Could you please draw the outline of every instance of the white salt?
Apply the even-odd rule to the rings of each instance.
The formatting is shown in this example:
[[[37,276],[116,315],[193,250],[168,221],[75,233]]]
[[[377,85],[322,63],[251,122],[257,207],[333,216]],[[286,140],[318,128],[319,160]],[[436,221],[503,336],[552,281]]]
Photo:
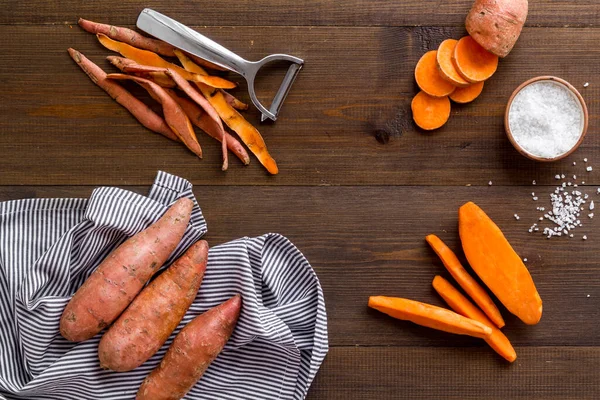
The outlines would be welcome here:
[[[576,96],[564,85],[556,82],[548,81],[538,81],[524,87],[513,99],[509,112],[508,124],[514,140],[530,155],[542,158],[555,158],[568,152],[576,145],[583,132],[584,116],[581,104]]]

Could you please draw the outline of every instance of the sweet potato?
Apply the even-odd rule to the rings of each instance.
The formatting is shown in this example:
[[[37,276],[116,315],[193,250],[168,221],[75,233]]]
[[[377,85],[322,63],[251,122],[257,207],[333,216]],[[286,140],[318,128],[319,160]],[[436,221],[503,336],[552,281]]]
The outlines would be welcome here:
[[[212,137],[220,142],[223,142],[221,131],[211,118],[209,118],[205,111],[193,102],[185,98],[179,96],[172,90],[166,90],[179,105],[187,115],[192,123]],[[251,162],[248,154],[245,149],[239,141],[227,132],[225,132],[227,146],[246,166]]]
[[[513,48],[520,35],[528,13],[528,0],[475,0],[475,1],[466,19],[466,28],[470,36],[482,46],[486,50],[502,58],[507,56]]]
[[[434,130],[439,128],[447,122],[450,116],[451,106],[448,97],[433,97],[422,91],[421,90],[413,99],[411,103],[411,108],[414,122],[422,129],[427,130]]]
[[[542,317],[542,302],[531,276],[521,258],[513,249],[499,228],[482,209],[470,201],[459,208],[459,233],[465,255],[471,266],[481,279],[508,310],[527,324],[537,324]]]
[[[112,51],[118,52],[125,57],[134,60],[140,65],[157,67],[167,69],[171,69],[175,71],[185,79],[190,81],[199,82],[211,87],[228,89],[235,88],[236,84],[219,77],[206,75],[205,76],[189,72],[182,68],[163,59],[158,55],[150,51],[136,48],[125,43],[113,40],[102,34],[97,34],[97,38],[103,46]]]
[[[433,97],[444,97],[450,94],[456,89],[455,85],[445,80],[439,73],[437,65],[437,52],[435,49],[424,54],[416,65],[415,72],[415,79],[420,89],[424,92]]]
[[[187,116],[179,106],[166,92],[164,88],[149,80],[137,76],[122,74],[109,74],[106,78],[121,80],[132,80],[136,82],[146,89],[152,96],[156,100],[161,103],[166,121],[171,129],[186,146],[186,147],[200,158],[202,158],[202,150],[192,126]]]
[[[473,319],[482,323],[492,329],[492,333],[489,337],[484,339],[497,353],[510,362],[514,362],[517,357],[516,353],[508,338],[490,321],[484,313],[473,304],[445,279],[440,276],[436,276],[432,283],[433,287],[452,309],[461,315]]]
[[[88,76],[94,83],[105,91],[117,102],[125,108],[143,125],[147,128],[172,140],[178,140],[177,136],[169,127],[163,118],[152,111],[149,107],[129,93],[125,88],[107,78],[107,74],[99,67],[79,52],[69,47],[68,51],[71,57]]]
[[[68,340],[78,342],[91,338],[113,322],[133,300],[153,274],[163,265],[181,240],[190,219],[193,203],[189,198],[181,198],[173,204],[161,218],[149,227],[130,238],[111,253],[97,268],[77,291],[64,309],[60,322],[60,334]]]
[[[197,317],[184,327],[174,340],[158,367],[153,370],[148,377],[144,380],[137,393],[136,400],[177,400],[183,398],[187,392],[191,389],[222,350],[232,334],[239,316],[242,302],[240,295],[236,295],[222,304]]]
[[[369,307],[373,308],[394,318],[411,321],[416,324],[450,333],[465,335],[481,338],[486,338],[490,336],[492,332],[491,328],[477,321],[462,316],[449,310],[428,304],[408,299],[379,296],[371,296],[368,302]]]
[[[459,40],[455,47],[452,59],[457,70],[464,79],[472,83],[476,83],[484,81],[490,78],[496,72],[498,64],[498,57],[481,47],[474,39],[469,36],[465,36]]]
[[[166,56],[173,57],[174,55],[173,51],[174,47],[169,44],[159,40],[146,37],[131,29],[94,22],[80,18],[78,22],[79,26],[88,32],[95,34],[102,34],[112,39],[129,44],[130,45],[138,48],[147,50]]]
[[[159,350],[180,322],[195,298],[200,287],[205,270],[208,256],[208,243],[202,240],[190,247],[183,256],[155,279],[145,288],[140,293],[103,336],[99,344],[98,353],[101,367],[117,371],[130,371],[141,365]]]
[[[270,174],[278,174],[278,167],[276,162],[270,154],[262,137],[259,131],[228,103],[222,91],[209,87],[198,82],[194,82],[218,113],[221,118],[230,129],[237,133],[240,138],[248,147]],[[184,68],[192,72],[201,74],[205,72],[182,52],[176,49],[175,53]]]
[[[463,78],[456,69],[452,60],[455,47],[458,41],[454,39],[445,39],[440,45],[437,51],[436,60],[438,71],[441,77],[458,88],[468,87],[471,84]]]
[[[464,268],[452,250],[440,239],[434,235],[427,235],[426,240],[441,260],[446,268],[456,281],[484,312],[495,325],[502,329],[505,323],[499,310],[483,287],[478,284]]]
[[[484,81],[478,83],[474,83],[467,87],[463,88],[458,88],[449,96],[451,100],[457,103],[462,104],[468,103],[474,101],[482,92],[484,85]]]
[[[224,91],[225,90],[221,90],[221,92],[225,98],[228,104],[229,104],[234,108],[238,110],[242,110],[243,111],[248,109],[249,108],[248,104],[245,103],[241,101],[229,93]]]

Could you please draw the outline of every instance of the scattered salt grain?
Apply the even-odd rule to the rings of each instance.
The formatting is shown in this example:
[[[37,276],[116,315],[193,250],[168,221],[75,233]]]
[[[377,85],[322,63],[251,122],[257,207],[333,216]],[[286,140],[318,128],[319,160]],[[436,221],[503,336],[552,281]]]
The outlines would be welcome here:
[[[588,218],[592,219],[594,217],[594,213],[590,213],[589,215],[588,213]]]
[[[565,177],[564,173],[563,175],[562,173],[561,178],[564,179]]]
[[[573,162],[573,166],[577,165],[576,164],[576,162]]]
[[[520,219],[519,215],[515,213],[514,216],[515,219],[518,220]]]
[[[538,197],[534,196],[533,199],[533,201],[538,201]]]
[[[590,172],[594,169],[590,166],[588,166],[586,169],[587,172]]]
[[[589,161],[587,160],[589,159],[585,158],[582,160],[586,163]]]
[[[525,258],[524,257],[523,262],[527,262],[528,260],[529,259]]]
[[[583,87],[586,88],[589,86],[589,82],[587,82],[583,84]]]
[[[534,179],[532,182],[532,185],[536,185],[536,181]]]
[[[561,178],[561,177],[558,173],[556,176],[555,174],[555,179],[558,180],[562,179]]]
[[[573,175],[573,180],[576,180],[577,179],[576,175]]]
[[[592,200],[589,206],[589,210],[592,211],[590,210],[594,210],[595,206],[594,201]]]
[[[488,184],[490,186],[492,186],[493,182],[491,181],[489,181]]]
[[[572,238],[574,237],[574,234],[570,234],[569,237]]]
[[[587,298],[590,298],[590,295],[588,293]]]
[[[585,234],[582,238],[583,240],[587,240],[587,236]]]

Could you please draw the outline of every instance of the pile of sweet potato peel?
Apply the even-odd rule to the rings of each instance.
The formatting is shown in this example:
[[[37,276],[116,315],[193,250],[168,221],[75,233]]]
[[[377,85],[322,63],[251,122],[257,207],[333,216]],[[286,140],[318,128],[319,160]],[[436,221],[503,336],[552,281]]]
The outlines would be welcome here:
[[[128,28],[117,27],[81,19],[77,23],[85,30],[96,35],[100,43],[109,50],[119,53],[122,57],[111,55],[106,58],[123,73],[107,73],[75,49],[68,49],[70,55],[93,82],[104,90],[116,101],[124,107],[145,127],[174,141],[181,142],[192,152],[202,159],[202,149],[196,136],[193,125],[222,143],[223,162],[222,170],[228,170],[228,149],[247,166],[251,160],[244,146],[232,135],[226,131],[226,127],[233,131],[257,158],[270,174],[278,174],[277,164],[268,151],[264,140],[258,130],[241,115],[238,110],[245,110],[249,107],[224,90],[236,88],[236,84],[218,76],[211,76],[204,68],[221,69],[206,61],[185,53],[162,41],[146,37]],[[143,87],[162,107],[163,115],[157,114],[118,83],[119,80],[131,80]],[[162,57],[176,57],[181,66],[167,60]]]

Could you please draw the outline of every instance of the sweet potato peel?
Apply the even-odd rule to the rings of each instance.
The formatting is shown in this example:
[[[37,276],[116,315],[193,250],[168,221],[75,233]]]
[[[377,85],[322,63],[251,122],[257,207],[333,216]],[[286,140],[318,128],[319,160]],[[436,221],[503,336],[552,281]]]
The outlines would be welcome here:
[[[169,126],[177,135],[182,142],[195,154],[202,159],[202,150],[198,142],[194,131],[190,121],[179,105],[169,96],[165,89],[150,80],[131,75],[121,74],[109,74],[106,78],[118,80],[132,80],[136,82],[146,89],[155,99],[161,103],[166,120]]]
[[[263,138],[258,131],[237,112],[226,100],[221,91],[207,86],[199,82],[195,82],[197,86],[212,105],[226,125],[236,133],[267,170],[270,174],[278,174],[278,168],[276,163],[269,153]],[[176,49],[175,53],[183,66],[189,71],[200,74],[204,72],[201,67],[197,66],[193,61],[182,52]]]
[[[236,88],[236,84],[219,77],[211,76],[205,76],[198,74],[191,73],[182,68],[163,59],[158,55],[150,51],[139,49],[125,43],[113,40],[102,34],[98,34],[97,37],[101,44],[108,49],[119,53],[125,57],[135,61],[142,66],[150,66],[173,70],[182,76],[186,80],[202,83],[211,87],[227,89]]]
[[[147,128],[172,140],[178,141],[178,137],[169,127],[163,118],[155,113],[147,106],[128,92],[125,88],[107,78],[107,74],[99,67],[79,52],[69,47],[68,51],[71,57],[88,76],[94,83],[105,91],[117,102],[125,108],[143,125]]]

